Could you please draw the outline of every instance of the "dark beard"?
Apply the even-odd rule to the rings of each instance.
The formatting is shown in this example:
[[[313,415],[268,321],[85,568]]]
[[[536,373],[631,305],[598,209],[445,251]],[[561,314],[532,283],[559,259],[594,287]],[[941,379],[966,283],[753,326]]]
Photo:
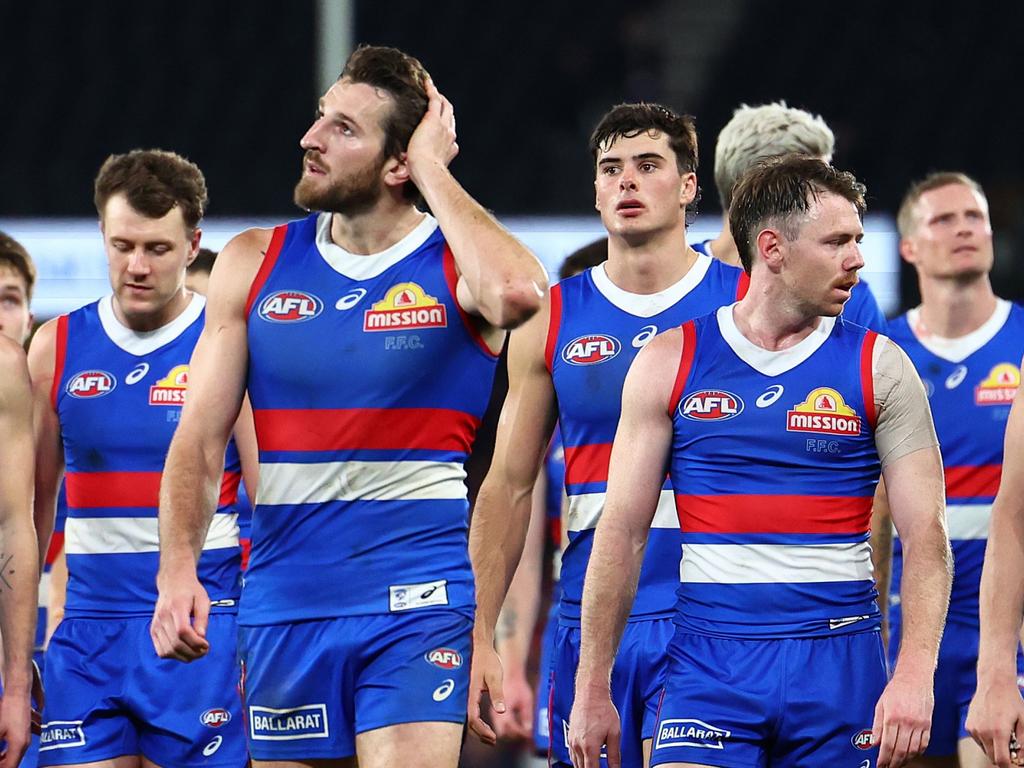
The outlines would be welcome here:
[[[350,215],[362,213],[372,208],[382,197],[379,174],[383,166],[383,160],[330,187],[318,189],[312,179],[303,175],[295,186],[293,198],[297,206],[310,211],[320,211]]]

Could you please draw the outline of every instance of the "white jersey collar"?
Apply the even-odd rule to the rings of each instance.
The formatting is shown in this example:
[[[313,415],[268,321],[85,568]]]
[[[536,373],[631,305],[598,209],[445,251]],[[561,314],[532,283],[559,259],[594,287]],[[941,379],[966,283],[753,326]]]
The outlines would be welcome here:
[[[997,298],[996,308],[988,320],[979,328],[963,336],[951,339],[932,335],[921,337],[916,330],[920,320],[920,307],[909,310],[907,314],[907,321],[911,332],[923,347],[936,356],[953,363],[959,363],[986,345],[1003,327],[1009,317],[1012,304],[1007,300]]]
[[[725,341],[741,360],[765,376],[778,376],[792,370],[805,361],[826,342],[835,326],[836,317],[822,317],[818,325],[809,335],[793,346],[784,350],[776,351],[766,350],[755,344],[744,336],[736,325],[734,317],[734,304],[718,308],[716,316],[720,331]]]
[[[113,309],[113,294],[101,298],[98,303],[98,314],[103,329],[112,342],[127,353],[137,356],[147,355],[174,340],[192,324],[202,313],[206,303],[206,298],[197,293],[193,293],[190,302],[178,316],[165,325],[152,331],[141,332],[130,329],[118,320]]]
[[[353,280],[366,280],[376,277],[422,246],[438,227],[437,221],[431,215],[424,213],[421,221],[412,231],[396,243],[383,251],[368,255],[352,254],[331,240],[331,227],[332,213],[321,213],[317,220],[316,245],[320,253],[329,266],[337,272]]]
[[[591,268],[591,275],[597,289],[611,304],[630,314],[644,318],[652,317],[673,306],[700,284],[711,265],[711,258],[698,252],[696,261],[680,280],[661,291],[651,294],[638,294],[625,291],[614,284],[606,273],[604,263]]]

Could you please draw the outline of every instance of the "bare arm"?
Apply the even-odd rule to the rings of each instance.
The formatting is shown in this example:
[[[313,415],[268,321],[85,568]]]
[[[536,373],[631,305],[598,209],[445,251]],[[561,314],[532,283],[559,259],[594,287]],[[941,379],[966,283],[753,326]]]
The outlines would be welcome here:
[[[38,542],[37,556],[39,564],[43,564],[53,530],[59,486],[64,473],[64,456],[59,419],[51,399],[51,390],[54,385],[57,325],[57,319],[46,322],[37,332],[33,338],[28,356],[28,363],[31,380],[33,405],[33,427],[35,446],[33,516]]]
[[[458,299],[466,311],[480,315],[493,327],[509,329],[521,325],[539,310],[548,285],[546,271],[534,255],[465,191],[449,171],[447,165],[459,150],[455,140],[455,123],[452,105],[427,81],[428,111],[409,142],[407,156],[409,173],[436,218],[452,250],[460,275]]]
[[[889,609],[893,548],[892,521],[884,481],[880,481],[877,487],[872,509],[870,543],[872,555],[873,576],[879,596],[878,600],[881,613],[881,621],[883,646],[888,653],[889,641]]]
[[[239,455],[242,473],[242,479],[251,502],[255,506],[258,486],[259,470],[259,455],[254,426],[252,407],[247,394],[243,399],[239,415],[234,426],[233,435]]]
[[[34,453],[31,383],[23,350],[13,342],[0,337],[0,434],[4,436],[0,457],[0,634],[3,640],[3,694],[0,703],[0,737],[7,739],[7,753],[0,761],[2,767],[17,765],[29,743],[32,675],[32,657],[37,611],[37,595],[39,568],[35,533],[32,523],[32,476]]]
[[[504,670],[504,700],[509,716],[496,719],[494,725],[499,738],[528,738],[532,731],[534,694],[527,678],[527,666],[541,602],[546,515],[545,510],[547,478],[542,472],[536,482],[532,496],[530,520],[522,556],[500,611],[495,638],[495,648],[501,659]]]
[[[903,559],[901,590],[902,631],[900,652],[890,681],[876,705],[872,739],[879,744],[878,768],[898,768],[925,750],[929,741],[934,695],[934,674],[952,581],[952,560],[945,520],[945,486],[941,461],[927,400],[921,381],[906,355],[896,345],[886,341],[877,362],[874,374],[876,392],[884,392],[875,433],[890,514],[901,540]]]
[[[626,378],[622,399],[622,411],[612,450],[605,507],[595,533],[593,548],[585,577],[582,610],[580,659],[576,680],[576,697],[570,717],[570,750],[576,766],[597,765],[602,744],[607,744],[609,765],[618,764],[620,726],[610,698],[610,677],[616,651],[634,598],[647,539],[664,480],[674,430],[668,407],[682,351],[682,333],[677,328],[653,339],[636,357]]]
[[[548,312],[545,308],[511,335],[508,354],[509,390],[499,420],[491,466],[478,494],[469,536],[469,549],[476,582],[477,609],[474,627],[474,651],[469,708],[469,725],[483,742],[494,743],[495,734],[480,717],[479,704],[481,690],[489,690],[496,712],[504,712],[500,663],[493,651],[495,623],[522,554],[530,517],[532,494],[544,453],[554,427],[555,405],[552,380],[543,360]]]
[[[205,633],[210,601],[196,575],[196,567],[218,499],[227,440],[238,418],[244,394],[248,358],[247,349],[245,306],[248,292],[270,240],[270,231],[250,230],[234,238],[220,254],[211,276],[205,326],[190,361],[188,397],[168,454],[161,483],[159,520],[160,560],[157,582],[160,593],[151,630],[156,650],[163,657],[189,661],[204,655],[208,649]]]
[[[971,704],[967,725],[971,733],[995,764],[1001,767],[1011,765],[1008,746],[1011,736],[1024,741],[1024,708],[1017,684],[1016,655],[1019,633],[1024,615],[1024,386],[1018,390],[1009,418],[1004,445],[1003,470],[999,491],[993,506],[981,582],[980,605],[981,628],[977,676],[977,691]]]

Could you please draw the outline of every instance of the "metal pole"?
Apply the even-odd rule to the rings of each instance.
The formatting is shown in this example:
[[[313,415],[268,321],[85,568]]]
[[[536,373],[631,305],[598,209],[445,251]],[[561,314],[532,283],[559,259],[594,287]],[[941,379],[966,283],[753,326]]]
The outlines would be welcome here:
[[[354,0],[316,0],[316,31],[317,49],[316,66],[317,82],[320,94],[324,93],[337,79],[347,58],[353,49],[354,25]]]

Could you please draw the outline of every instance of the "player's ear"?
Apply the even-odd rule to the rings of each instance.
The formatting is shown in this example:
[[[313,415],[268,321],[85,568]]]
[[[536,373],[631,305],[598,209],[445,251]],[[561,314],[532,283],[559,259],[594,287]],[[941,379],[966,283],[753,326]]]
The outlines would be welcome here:
[[[905,262],[912,264],[916,264],[917,260],[917,255],[914,242],[908,238],[900,238],[898,249],[900,255]]]
[[[397,157],[392,157],[387,159],[382,170],[383,178],[385,184],[390,187],[395,187],[402,186],[411,179],[407,159],[407,155],[403,152]]]
[[[696,174],[692,172],[683,174],[680,196],[680,207],[685,208],[693,203],[696,197],[698,187]]]
[[[761,260],[774,272],[780,271],[785,261],[784,242],[782,235],[778,230],[766,227],[759,232],[755,239],[755,248],[754,261]]]

